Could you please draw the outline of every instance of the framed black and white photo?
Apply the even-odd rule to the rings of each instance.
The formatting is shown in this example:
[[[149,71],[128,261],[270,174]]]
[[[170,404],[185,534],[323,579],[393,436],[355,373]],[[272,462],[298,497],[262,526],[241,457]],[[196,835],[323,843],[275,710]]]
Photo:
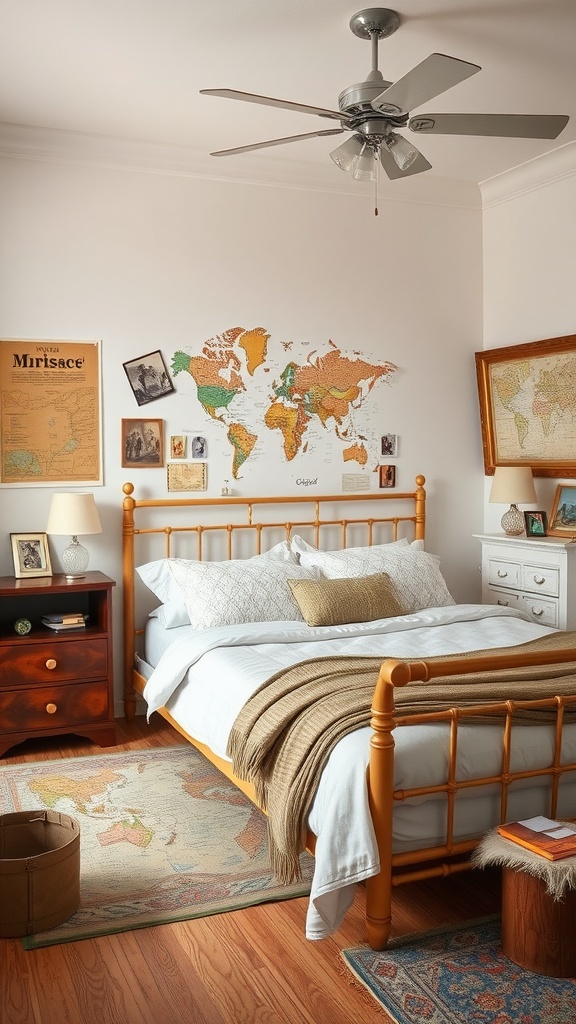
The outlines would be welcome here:
[[[191,446],[191,456],[195,459],[202,459],[206,457],[207,453],[207,446],[205,437],[197,435],[192,437]]]
[[[11,533],[12,550],[15,578],[47,577],[52,575],[51,563],[46,533]]]
[[[381,436],[381,456],[386,457],[396,457],[398,453],[398,438],[396,434],[386,434]]]
[[[139,407],[175,391],[174,385],[169,375],[160,350],[156,350],[122,364]]]

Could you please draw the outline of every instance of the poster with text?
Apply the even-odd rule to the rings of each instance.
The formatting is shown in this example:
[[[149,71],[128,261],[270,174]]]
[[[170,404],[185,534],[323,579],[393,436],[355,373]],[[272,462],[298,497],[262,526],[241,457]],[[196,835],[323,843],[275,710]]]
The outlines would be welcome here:
[[[0,340],[0,485],[34,486],[60,484],[102,484],[100,356],[100,342],[27,340]]]

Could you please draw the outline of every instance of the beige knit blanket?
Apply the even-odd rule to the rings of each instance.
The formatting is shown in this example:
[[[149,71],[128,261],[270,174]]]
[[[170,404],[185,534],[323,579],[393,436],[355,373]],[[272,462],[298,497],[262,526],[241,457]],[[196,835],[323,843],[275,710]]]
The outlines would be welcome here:
[[[236,775],[253,783],[261,806],[267,811],[271,868],[282,883],[288,883],[299,877],[299,854],[303,846],[308,814],[321,773],[333,748],[340,739],[351,731],[370,724],[372,700],[382,658],[338,656],[301,662],[275,674],[253,694],[237,717],[230,735],[227,749]],[[567,663],[449,676],[422,683],[415,682],[395,690],[395,706],[400,716],[461,706],[576,694],[576,650],[575,660]],[[495,656],[532,650],[551,650],[576,648],[576,631],[555,633],[520,646],[456,655],[454,661],[489,653]],[[429,658],[430,663],[441,659]]]

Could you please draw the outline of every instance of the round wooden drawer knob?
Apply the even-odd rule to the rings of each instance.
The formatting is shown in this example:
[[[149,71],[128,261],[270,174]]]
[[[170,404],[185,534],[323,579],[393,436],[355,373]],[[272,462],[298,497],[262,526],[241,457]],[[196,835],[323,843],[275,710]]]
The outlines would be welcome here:
[[[46,667],[48,670],[52,670],[56,668],[57,664],[57,661],[53,658],[49,658],[46,662]]]
[[[48,714],[52,714],[56,713],[57,709],[57,705],[53,703],[48,703],[46,706],[46,710]]]

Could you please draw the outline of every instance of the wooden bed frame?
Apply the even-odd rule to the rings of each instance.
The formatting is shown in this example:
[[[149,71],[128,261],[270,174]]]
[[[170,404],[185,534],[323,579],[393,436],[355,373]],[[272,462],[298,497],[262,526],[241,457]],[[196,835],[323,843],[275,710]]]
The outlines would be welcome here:
[[[565,708],[576,704],[576,696],[524,701],[503,700],[501,704],[399,717],[395,712],[395,688],[409,682],[460,673],[533,664],[567,662],[575,659],[573,648],[535,657],[516,654],[467,658],[465,664],[455,660],[413,661],[384,660],[373,697],[371,750],[368,780],[370,806],[380,855],[380,873],[366,881],[366,922],[368,942],[373,949],[384,949],[390,937],[393,887],[408,882],[452,874],[471,868],[471,856],[480,838],[464,841],[454,840],[454,817],[457,794],[467,789],[491,784],[500,786],[500,822],[507,820],[507,803],[510,786],[518,780],[536,776],[550,776],[550,817],[556,818],[560,776],[576,769],[576,763],[561,764],[562,730]],[[251,555],[267,550],[267,537],[282,534],[287,540],[297,530],[311,531],[310,539],[318,548],[331,530],[331,547],[378,543],[403,538],[424,540],[426,513],[425,477],[418,475],[414,491],[343,494],[334,496],[185,498],[135,499],[132,483],[123,486],[123,595],[125,662],[125,715],[131,721],[147,680],[134,667],[138,640],[145,630],[136,621],[135,566],[159,557],[180,556],[174,549],[182,534],[193,541],[194,551],[181,556],[202,559],[208,539],[218,533],[224,540],[225,558],[237,557],[234,544],[239,537],[251,537]],[[394,789],[394,729],[400,726],[445,721],[450,727],[448,778],[440,785],[400,791]],[[445,793],[447,808],[446,836],[443,845],[397,854],[392,853],[392,817],[395,804],[410,797]],[[464,781],[455,778],[459,725],[480,714],[498,715],[502,725],[502,767],[498,776]],[[555,715],[554,757],[546,768],[515,773],[510,770],[511,736],[515,713],[528,708],[546,709]],[[234,776],[230,763],[214,755],[211,750],[188,735],[164,708],[158,712],[256,804],[252,785]],[[164,537],[163,551],[136,558],[136,538]],[[157,519],[166,512],[179,522],[166,525]],[[307,846],[313,853],[316,838],[309,833]],[[354,515],[343,517],[340,510],[354,508]],[[288,510],[295,513],[295,518],[279,518]],[[363,503],[370,503],[362,516]],[[230,523],[231,514],[240,518]]]

